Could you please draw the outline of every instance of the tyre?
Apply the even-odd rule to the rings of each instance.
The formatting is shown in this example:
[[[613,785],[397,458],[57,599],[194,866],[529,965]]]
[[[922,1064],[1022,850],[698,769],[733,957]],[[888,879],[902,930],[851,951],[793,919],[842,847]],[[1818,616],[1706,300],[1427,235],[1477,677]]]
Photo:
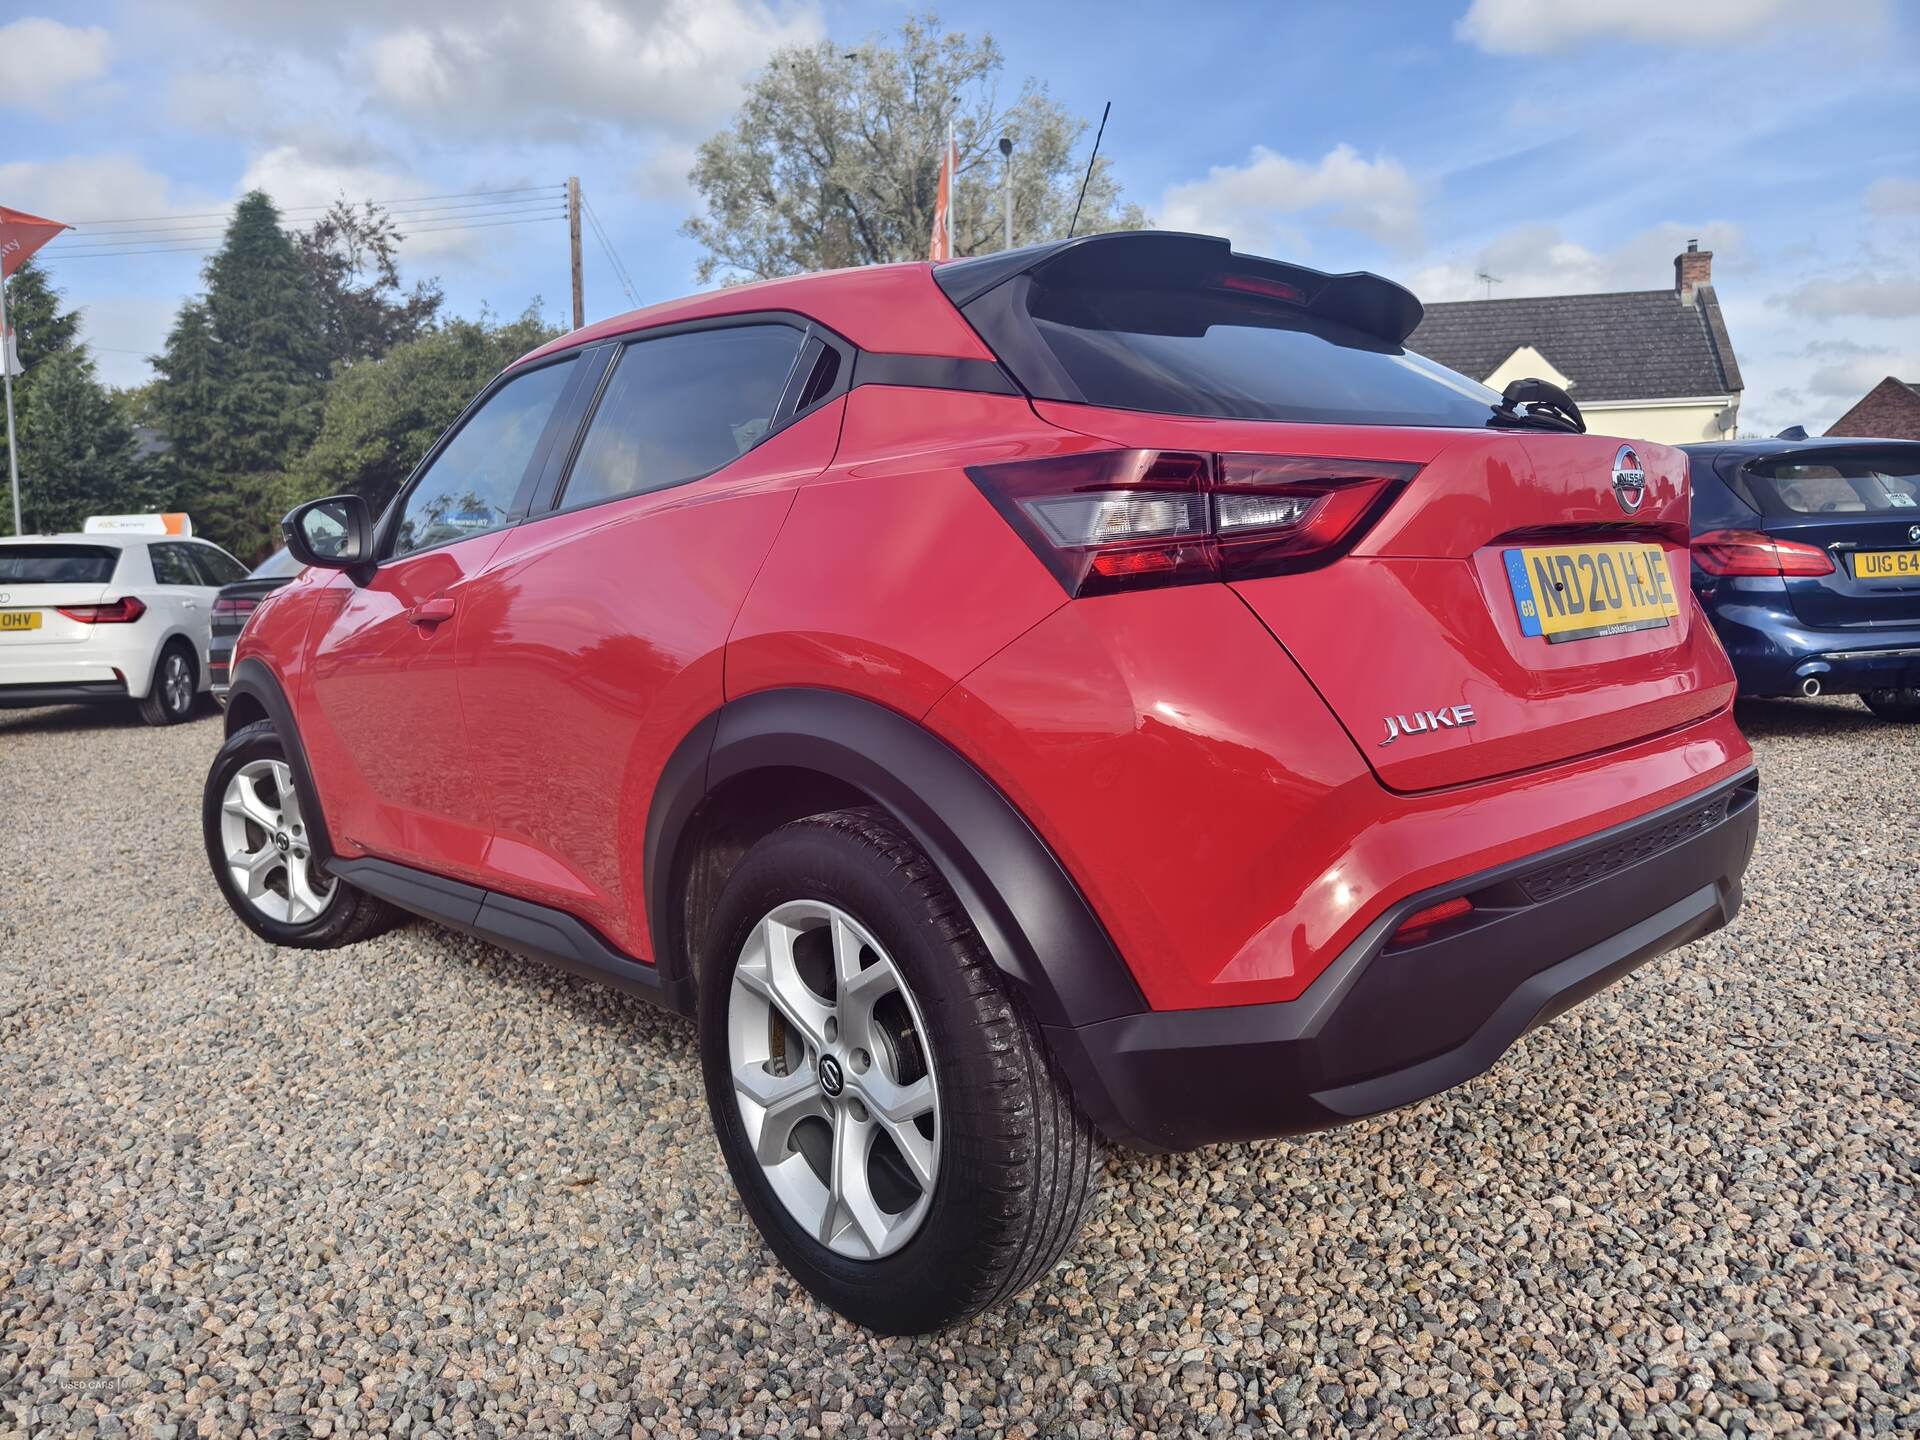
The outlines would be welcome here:
[[[1920,723],[1920,688],[1884,689],[1865,692],[1862,698],[1867,707],[1880,719],[1892,722],[1907,723]]]
[[[283,748],[270,721],[263,720],[234,731],[216,755],[203,793],[203,830],[208,856],[218,883],[232,909],[253,931],[275,944],[301,948],[327,948],[354,943],[386,931],[405,917],[396,908],[327,874],[315,858]]]
[[[198,673],[191,647],[175,639],[162,648],[148,694],[137,702],[141,717],[148,725],[165,726],[179,723],[191,717],[198,690]]]
[[[1098,1184],[1101,1163],[1095,1131],[1076,1108],[1029,1012],[1007,988],[953,895],[909,837],[880,811],[838,811],[788,824],[759,841],[738,864],[717,901],[699,989],[699,1038],[709,1105],[726,1160],[745,1206],[773,1251],[815,1296],[855,1322],[892,1335],[933,1331],[1009,1298],[1051,1269],[1075,1236]]]

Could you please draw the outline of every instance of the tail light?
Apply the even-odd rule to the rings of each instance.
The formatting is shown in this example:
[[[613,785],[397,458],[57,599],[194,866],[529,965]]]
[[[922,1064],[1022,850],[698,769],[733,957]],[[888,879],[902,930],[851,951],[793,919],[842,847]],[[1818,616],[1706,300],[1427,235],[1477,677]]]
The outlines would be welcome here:
[[[136,597],[128,596],[109,603],[57,607],[59,613],[75,621],[86,624],[130,623],[139,619],[149,608]]]
[[[258,606],[258,600],[253,597],[222,597],[216,597],[212,607],[212,614],[219,615],[245,616]]]
[[[1818,576],[1834,573],[1835,566],[1830,553],[1816,546],[1777,539],[1760,531],[1716,530],[1692,539],[1692,558],[1705,572],[1717,576],[1743,577]]]
[[[970,468],[969,476],[1073,597],[1200,581],[1229,580],[1315,568],[1346,552],[1374,523],[1420,466],[1400,463],[1302,457],[1128,450],[1098,452]]]

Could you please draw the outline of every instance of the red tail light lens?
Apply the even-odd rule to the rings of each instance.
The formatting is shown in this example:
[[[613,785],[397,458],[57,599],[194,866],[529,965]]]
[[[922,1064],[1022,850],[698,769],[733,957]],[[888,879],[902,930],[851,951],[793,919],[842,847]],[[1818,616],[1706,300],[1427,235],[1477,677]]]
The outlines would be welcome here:
[[[129,596],[106,604],[67,606],[57,607],[61,614],[75,621],[86,624],[130,623],[139,619],[149,608],[138,598]]]
[[[1831,555],[1819,547],[1780,539],[1757,531],[1723,530],[1704,533],[1692,540],[1692,558],[1705,572],[1717,576],[1818,576],[1834,573],[1835,567]]]
[[[217,597],[212,607],[212,614],[245,615],[257,607],[258,599],[250,597]]]
[[[1419,465],[1302,457],[1125,450],[1099,452],[971,468],[970,477],[1073,597],[1200,581],[1239,579],[1317,567],[1345,552],[1366,532]]]
[[[1472,912],[1473,908],[1471,901],[1464,897],[1455,897],[1413,912],[1397,928],[1392,938],[1396,941],[1418,938],[1431,928]]]

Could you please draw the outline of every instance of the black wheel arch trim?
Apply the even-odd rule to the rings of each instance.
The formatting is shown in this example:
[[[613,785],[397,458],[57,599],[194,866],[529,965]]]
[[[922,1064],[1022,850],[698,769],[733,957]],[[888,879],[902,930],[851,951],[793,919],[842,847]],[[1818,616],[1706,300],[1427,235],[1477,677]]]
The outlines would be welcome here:
[[[230,737],[243,723],[239,717],[247,712],[244,706],[236,707],[236,701],[244,697],[256,701],[265,712],[284,749],[314,854],[323,863],[331,860],[335,854],[320,798],[295,720],[291,705],[277,676],[263,661],[250,656],[232,668],[226,696],[225,733]]]
[[[1011,981],[1043,1024],[1083,1025],[1145,1010],[1145,998],[1092,909],[1045,842],[992,782],[947,743],[899,712],[846,693],[810,687],[763,691],[729,702],[694,728],[669,760],[655,791],[647,822],[644,880],[655,953],[665,974],[681,978],[691,965],[676,888],[676,854],[703,799],[729,781],[759,769],[811,771],[863,792],[904,826],[950,885],[1000,971]]]

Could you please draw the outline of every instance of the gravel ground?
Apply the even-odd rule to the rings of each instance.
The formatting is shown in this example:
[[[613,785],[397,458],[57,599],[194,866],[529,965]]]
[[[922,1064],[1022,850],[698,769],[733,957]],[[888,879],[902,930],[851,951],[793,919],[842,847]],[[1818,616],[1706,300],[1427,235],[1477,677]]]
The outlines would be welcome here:
[[[1920,990],[1915,979],[1918,734],[1877,724],[1851,701],[1758,705],[1742,716],[1763,757],[1765,828],[1738,925],[1660,961],[1524,1041],[1489,1076],[1408,1111],[1326,1135],[1168,1159],[1112,1158],[1106,1198],[1066,1264],[1012,1307],[932,1340],[876,1340],[816,1305],[776,1266],[734,1200],[706,1120],[690,1026],[425,924],[340,952],[269,949],[232,920],[205,871],[196,813],[217,720],[162,732],[86,710],[0,714],[0,1432],[71,1435],[1232,1434],[1369,1432],[1871,1434],[1920,1432]]]

